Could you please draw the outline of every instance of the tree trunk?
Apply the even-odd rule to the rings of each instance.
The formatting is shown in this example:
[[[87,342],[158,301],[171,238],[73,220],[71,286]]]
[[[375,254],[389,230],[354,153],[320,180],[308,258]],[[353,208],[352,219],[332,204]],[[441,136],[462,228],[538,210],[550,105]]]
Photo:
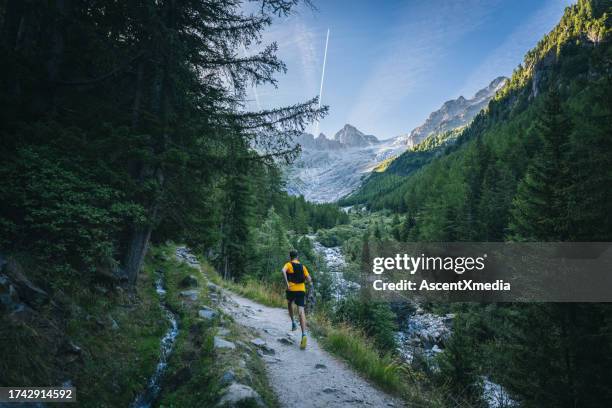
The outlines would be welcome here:
[[[63,58],[64,50],[64,44],[63,25],[68,14],[69,10],[69,0],[56,0],[55,11],[51,21],[52,27],[50,33],[50,55],[46,65],[48,86],[47,93],[48,102],[52,112],[56,111],[56,91],[60,73],[60,69]]]
[[[141,104],[144,72],[144,58],[141,58],[137,66],[137,72],[136,87],[133,105],[132,108],[132,112],[131,125],[132,129],[137,129],[140,123]]]
[[[152,231],[152,227],[150,224],[145,226],[135,228],[132,233],[128,247],[127,258],[125,264],[126,273],[128,278],[128,281],[131,286],[135,286],[139,272],[142,267],[148,244]]]
[[[152,205],[148,222],[144,225],[136,225],[133,227],[127,248],[124,265],[129,284],[133,287],[136,283],[138,276],[143,264],[153,228],[159,212],[159,202],[155,201]],[[156,177],[160,187],[163,186],[163,175],[160,169],[156,173]]]
[[[14,50],[16,46],[19,29],[22,23],[25,7],[23,0],[9,0],[6,4],[4,14],[4,23],[2,29],[2,37],[6,47],[10,50]]]

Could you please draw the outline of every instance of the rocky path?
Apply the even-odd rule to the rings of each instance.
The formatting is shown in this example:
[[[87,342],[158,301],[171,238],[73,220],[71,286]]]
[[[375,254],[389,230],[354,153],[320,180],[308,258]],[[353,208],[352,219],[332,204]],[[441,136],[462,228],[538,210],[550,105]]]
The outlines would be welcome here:
[[[344,364],[320,348],[315,339],[309,336],[307,350],[299,350],[300,329],[290,332],[290,322],[285,309],[267,307],[226,291],[227,300],[220,306],[240,324],[252,330],[253,334],[252,344],[259,348],[259,352],[265,361],[270,381],[282,407],[297,407],[301,408],[320,407],[350,407],[361,406],[384,407],[397,407],[402,406],[401,402],[375,388]]]

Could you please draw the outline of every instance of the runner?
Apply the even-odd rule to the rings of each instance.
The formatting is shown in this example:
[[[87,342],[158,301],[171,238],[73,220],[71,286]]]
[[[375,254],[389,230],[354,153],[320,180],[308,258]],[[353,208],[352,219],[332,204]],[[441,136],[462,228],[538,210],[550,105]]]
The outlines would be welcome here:
[[[294,302],[298,307],[299,320],[302,333],[300,348],[305,349],[307,342],[307,334],[306,321],[304,309],[305,303],[305,282],[308,281],[309,285],[312,285],[312,280],[306,266],[302,265],[298,259],[298,255],[297,251],[293,250],[289,252],[290,261],[285,264],[282,270],[287,287],[286,296],[288,304],[288,310],[292,325],[292,331],[296,331],[297,327],[294,317],[293,308]]]

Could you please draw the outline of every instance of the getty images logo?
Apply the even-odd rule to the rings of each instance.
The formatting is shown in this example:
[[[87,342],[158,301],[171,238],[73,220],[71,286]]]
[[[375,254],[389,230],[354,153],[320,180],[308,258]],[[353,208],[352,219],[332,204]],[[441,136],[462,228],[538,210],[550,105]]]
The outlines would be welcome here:
[[[477,257],[464,257],[460,256],[454,257],[449,256],[445,257],[439,256],[426,256],[424,253],[419,256],[413,256],[406,254],[397,254],[393,257],[377,257],[373,259],[372,270],[374,274],[379,275],[387,271],[405,271],[412,275],[419,271],[452,271],[459,275],[469,271],[484,271],[487,254]]]

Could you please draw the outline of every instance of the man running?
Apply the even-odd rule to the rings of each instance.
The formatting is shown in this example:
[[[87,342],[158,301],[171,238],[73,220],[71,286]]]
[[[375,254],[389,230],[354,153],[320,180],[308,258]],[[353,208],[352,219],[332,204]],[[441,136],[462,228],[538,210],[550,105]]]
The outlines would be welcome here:
[[[294,317],[293,310],[293,302],[298,306],[299,321],[302,333],[300,348],[305,349],[307,341],[306,321],[304,309],[305,303],[305,280],[312,286],[312,280],[306,266],[302,265],[298,259],[298,252],[292,249],[289,254],[290,261],[285,264],[282,270],[285,281],[287,285],[286,297],[288,302],[288,310],[292,325],[292,331],[296,331],[297,327]]]

